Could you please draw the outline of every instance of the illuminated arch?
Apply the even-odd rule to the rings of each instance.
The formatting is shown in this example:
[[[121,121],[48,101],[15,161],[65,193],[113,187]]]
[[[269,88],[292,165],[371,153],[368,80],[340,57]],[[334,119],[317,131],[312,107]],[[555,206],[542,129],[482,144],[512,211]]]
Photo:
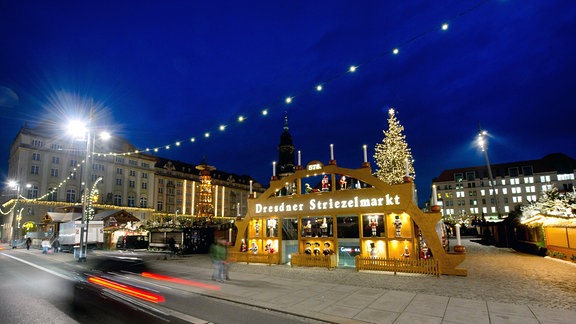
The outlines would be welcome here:
[[[420,210],[414,200],[414,184],[410,182],[394,185],[388,184],[373,176],[371,168],[367,167],[356,169],[341,168],[334,164],[324,165],[317,161],[313,161],[304,169],[299,169],[292,174],[280,180],[276,179],[271,180],[270,187],[261,196],[248,200],[248,213],[245,218],[236,222],[238,233],[245,233],[250,220],[258,218],[273,217],[283,217],[273,212],[262,212],[261,207],[257,214],[256,206],[288,204],[306,205],[309,200],[320,195],[303,193],[302,180],[311,177],[316,177],[324,174],[331,175],[331,187],[336,189],[336,175],[345,175],[349,178],[357,179],[366,184],[367,188],[356,190],[333,190],[321,193],[321,197],[326,200],[331,198],[335,200],[348,199],[354,195],[369,194],[373,197],[399,197],[392,204],[375,207],[363,207],[347,210],[358,215],[377,212],[385,214],[396,213],[407,213],[421,230],[434,257],[438,262],[441,274],[462,275],[467,275],[467,269],[455,268],[465,260],[465,254],[459,253],[448,253],[444,249],[436,231],[436,225],[442,218],[440,212],[431,212],[425,213]],[[296,194],[287,196],[277,196],[276,193],[281,191],[287,183],[296,183]],[[324,215],[325,211],[313,211],[307,210],[305,215],[309,216]],[[239,240],[234,246],[240,246]],[[238,234],[237,241],[242,237]]]

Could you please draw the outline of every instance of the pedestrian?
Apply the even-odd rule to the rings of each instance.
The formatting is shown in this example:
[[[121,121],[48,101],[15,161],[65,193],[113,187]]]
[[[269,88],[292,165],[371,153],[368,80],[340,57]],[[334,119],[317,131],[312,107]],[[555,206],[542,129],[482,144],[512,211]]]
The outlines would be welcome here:
[[[214,267],[214,271],[212,275],[212,280],[223,282],[225,277],[226,248],[224,244],[224,239],[219,239],[214,243],[210,246],[210,252]]]
[[[53,241],[52,246],[54,250],[54,253],[58,253],[60,248],[60,243],[58,239],[59,238],[57,238]]]
[[[29,236],[26,240],[26,249],[29,250],[32,243],[32,241],[30,237]]]
[[[170,251],[170,255],[173,257],[175,256],[176,250],[176,243],[174,237],[170,237],[168,240],[168,243]]]
[[[50,240],[44,239],[41,244],[42,249],[42,253],[44,254],[48,254],[48,251],[51,246],[51,245],[49,241]]]

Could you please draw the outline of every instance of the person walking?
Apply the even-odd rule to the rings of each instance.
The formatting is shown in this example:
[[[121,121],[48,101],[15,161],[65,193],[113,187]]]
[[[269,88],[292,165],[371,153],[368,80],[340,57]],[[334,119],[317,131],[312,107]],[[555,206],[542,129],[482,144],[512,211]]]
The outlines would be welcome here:
[[[210,249],[210,253],[213,263],[214,267],[214,271],[212,275],[212,280],[222,282],[224,281],[225,271],[226,253],[226,249],[225,244],[223,239],[219,239],[211,245]]]
[[[171,257],[174,257],[176,253],[176,243],[174,237],[170,237],[168,240],[169,250],[170,248],[170,253]]]
[[[32,241],[30,237],[29,236],[26,240],[26,249],[29,250],[32,243]]]
[[[54,253],[58,253],[60,248],[60,243],[58,239],[59,238],[57,238],[53,241],[52,246],[54,250]]]
[[[51,246],[51,245],[48,239],[44,239],[41,244],[42,249],[42,253],[44,254],[48,254],[48,251]]]

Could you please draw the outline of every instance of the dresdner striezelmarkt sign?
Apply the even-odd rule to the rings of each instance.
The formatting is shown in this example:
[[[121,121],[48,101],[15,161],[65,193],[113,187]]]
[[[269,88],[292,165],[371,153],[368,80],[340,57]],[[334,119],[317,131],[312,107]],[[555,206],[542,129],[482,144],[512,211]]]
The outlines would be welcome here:
[[[366,207],[376,207],[400,205],[400,196],[387,194],[383,197],[362,197],[356,196],[345,199],[335,199],[331,198],[325,199],[309,199],[308,203],[289,203],[283,202],[275,204],[269,204],[255,203],[255,214],[280,213],[302,212],[315,211],[330,211],[335,210],[342,211],[348,209],[352,209]]]

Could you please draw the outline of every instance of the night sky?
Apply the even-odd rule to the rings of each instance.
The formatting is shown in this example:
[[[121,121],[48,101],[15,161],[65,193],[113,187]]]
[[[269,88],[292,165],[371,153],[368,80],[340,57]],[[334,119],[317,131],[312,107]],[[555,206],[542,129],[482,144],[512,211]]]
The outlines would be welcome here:
[[[488,156],[493,164],[541,158],[550,153],[561,152],[576,158],[576,138],[574,131],[576,92],[576,2],[572,0],[412,1],[34,1],[1,0],[0,5],[0,179],[6,181],[10,145],[23,123],[33,126],[46,119],[65,126],[67,119],[86,115],[91,102],[95,108],[94,126],[105,128],[142,149],[160,147],[159,156],[198,165],[204,158],[221,171],[249,175],[268,187],[286,113],[296,149],[302,151],[303,165],[314,159],[327,163],[330,158],[330,144],[334,144],[335,159],[340,167],[360,168],[363,158],[362,145],[366,144],[372,168],[375,144],[382,141],[390,107],[395,108],[415,160],[416,180],[420,204],[429,198],[431,181],[445,169],[482,165],[486,162],[475,141],[480,126],[490,133]],[[323,84],[322,92],[314,90],[317,84]],[[357,66],[355,73],[348,72],[351,65]]]

